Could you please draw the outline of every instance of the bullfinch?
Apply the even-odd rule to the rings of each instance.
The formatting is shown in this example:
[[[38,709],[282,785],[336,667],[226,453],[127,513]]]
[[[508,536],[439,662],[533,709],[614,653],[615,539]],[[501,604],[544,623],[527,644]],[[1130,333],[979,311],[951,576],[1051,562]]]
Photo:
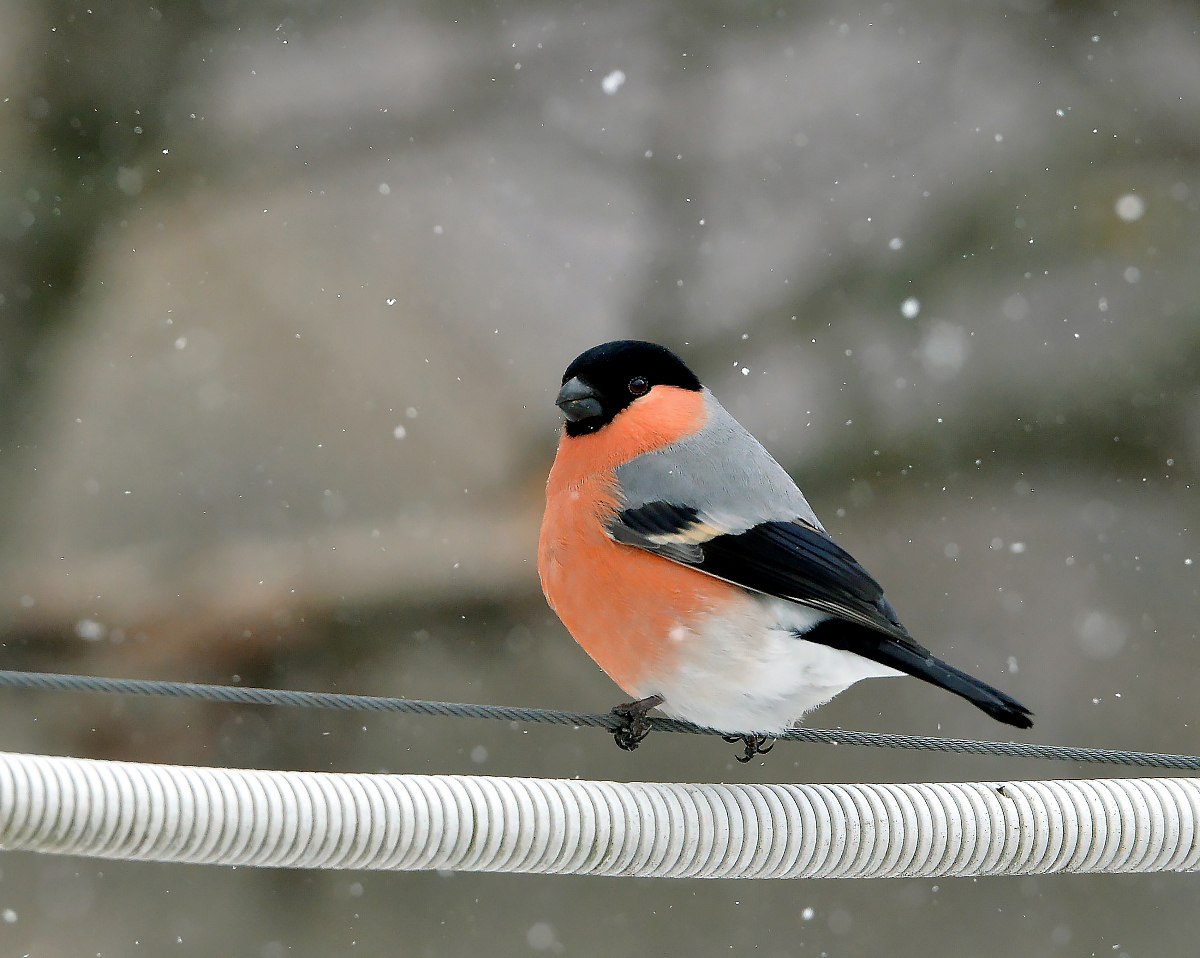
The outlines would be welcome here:
[[[623,719],[615,739],[622,748],[634,749],[650,729],[645,715],[650,709],[726,733],[730,740],[745,742],[744,761],[768,750],[770,738],[860,679],[908,674],[961,697],[999,721],[1022,729],[1032,726],[1031,712],[1008,695],[936,658],[909,635],[879,585],[850,554],[834,543],[789,475],[725,409],[680,358],[659,344],[617,340],[588,349],[567,367],[556,401],[565,421],[549,479],[538,553],[538,576],[549,604],[584,651],[634,700],[612,710]]]

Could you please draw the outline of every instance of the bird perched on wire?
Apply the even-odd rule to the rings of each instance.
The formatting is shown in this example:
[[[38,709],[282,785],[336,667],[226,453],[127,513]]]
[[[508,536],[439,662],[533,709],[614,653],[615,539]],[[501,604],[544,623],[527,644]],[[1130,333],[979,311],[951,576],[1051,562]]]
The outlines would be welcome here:
[[[633,700],[612,710],[623,720],[615,735],[618,745],[632,751],[650,730],[645,714],[651,709],[721,731],[745,744],[744,761],[768,750],[770,738],[860,679],[908,674],[960,696],[999,721],[1022,729],[1032,726],[1030,711],[1008,695],[934,657],[908,633],[878,583],[828,535],[794,481],[757,441],[730,415],[680,358],[659,344],[618,340],[589,349],[569,364],[556,403],[566,420],[547,486],[547,502],[539,540],[538,569],[546,599],[577,642]]]

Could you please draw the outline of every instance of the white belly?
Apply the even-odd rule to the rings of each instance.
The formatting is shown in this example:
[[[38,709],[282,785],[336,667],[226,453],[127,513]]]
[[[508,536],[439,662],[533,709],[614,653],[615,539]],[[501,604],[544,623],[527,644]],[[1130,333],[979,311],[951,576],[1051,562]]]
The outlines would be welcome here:
[[[793,630],[804,631],[829,616],[795,604],[755,597],[746,602],[738,613],[709,620],[695,630],[675,629],[670,640],[684,644],[670,672],[646,677],[647,684],[637,690],[639,697],[659,693],[665,699],[660,709],[664,714],[731,733],[780,732],[792,726],[804,715],[863,678],[899,676],[903,673],[855,654],[798,638]]]

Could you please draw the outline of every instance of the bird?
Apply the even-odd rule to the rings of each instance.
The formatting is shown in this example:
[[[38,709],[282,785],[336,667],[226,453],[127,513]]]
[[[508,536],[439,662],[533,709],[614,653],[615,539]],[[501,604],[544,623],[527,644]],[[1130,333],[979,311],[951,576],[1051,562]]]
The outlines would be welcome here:
[[[578,644],[632,700],[614,707],[616,743],[633,751],[650,730],[649,710],[718,731],[746,748],[740,762],[769,751],[773,738],[861,679],[909,675],[959,696],[1000,722],[1022,729],[1032,726],[1032,712],[1011,696],[937,658],[911,636],[876,580],[827,533],[795,482],[673,351],[650,341],[618,340],[589,348],[567,366],[555,402],[564,420],[549,477],[538,547],[538,573],[546,601]]]

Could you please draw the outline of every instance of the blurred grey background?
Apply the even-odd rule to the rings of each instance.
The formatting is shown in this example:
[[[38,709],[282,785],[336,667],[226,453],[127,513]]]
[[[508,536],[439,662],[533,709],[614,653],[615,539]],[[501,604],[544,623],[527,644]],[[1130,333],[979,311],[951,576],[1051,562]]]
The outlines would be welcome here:
[[[554,394],[564,365],[586,347],[624,335],[675,347],[799,480],[832,532],[883,582],[913,633],[957,664],[1010,691],[1038,713],[1029,741],[1195,752],[1200,431],[1200,39],[1194,4],[1003,3],[425,2],[95,4],[61,1],[0,6],[0,666],[602,710],[621,698],[545,609],[533,566],[542,492],[556,437]],[[1195,876],[754,884],[449,875],[322,874],[124,864],[0,855],[0,952],[16,955],[647,954],[1192,955],[1197,932]],[[706,781],[966,780],[1108,774],[1103,769],[781,744],[764,764],[736,765],[733,746],[657,735],[631,755],[597,732],[11,692],[0,694],[0,748],[98,757],[240,766]],[[812,717],[811,724],[983,737],[1010,733],[960,701],[913,682],[864,682]]]

